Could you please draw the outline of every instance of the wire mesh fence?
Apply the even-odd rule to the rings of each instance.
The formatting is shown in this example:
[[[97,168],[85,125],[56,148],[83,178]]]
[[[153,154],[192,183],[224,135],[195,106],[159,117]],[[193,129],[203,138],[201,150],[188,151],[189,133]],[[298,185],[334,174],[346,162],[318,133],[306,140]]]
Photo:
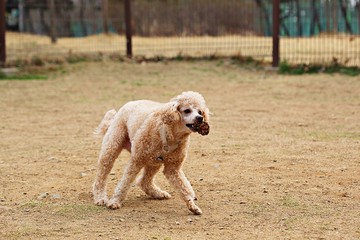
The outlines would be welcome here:
[[[174,57],[181,55],[199,57],[212,55],[225,56],[248,56],[261,61],[272,61],[272,33],[273,29],[272,14],[273,7],[272,0],[182,0],[136,0],[132,2],[131,18],[133,55],[139,56],[153,57],[157,56]],[[124,0],[7,0],[6,5],[6,18],[7,28],[6,39],[7,61],[37,57],[56,57],[75,53],[96,54],[126,54],[125,23]],[[342,64],[360,66],[360,0],[281,0],[280,29],[280,59],[293,63],[317,63],[324,64],[335,61]]]

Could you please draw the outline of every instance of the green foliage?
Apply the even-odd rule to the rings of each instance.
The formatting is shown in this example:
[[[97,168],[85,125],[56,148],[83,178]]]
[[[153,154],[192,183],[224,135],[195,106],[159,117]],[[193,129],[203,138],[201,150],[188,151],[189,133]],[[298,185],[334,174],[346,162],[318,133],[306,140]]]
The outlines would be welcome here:
[[[280,63],[278,72],[281,74],[298,75],[307,74],[322,73],[326,73],[331,74],[338,73],[350,76],[356,76],[360,74],[360,68],[358,67],[349,67],[343,66],[335,62],[329,65],[315,65],[317,64],[311,65],[302,64],[300,65],[291,65],[286,61],[284,61]]]
[[[46,80],[49,78],[45,75],[44,75],[26,74],[22,75],[6,76],[4,73],[0,72],[0,80],[19,80],[23,81],[30,80]]]

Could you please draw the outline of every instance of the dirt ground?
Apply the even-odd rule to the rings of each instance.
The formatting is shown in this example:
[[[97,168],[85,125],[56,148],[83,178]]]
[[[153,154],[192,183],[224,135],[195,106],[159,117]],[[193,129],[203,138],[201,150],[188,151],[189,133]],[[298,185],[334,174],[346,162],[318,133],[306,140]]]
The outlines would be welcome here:
[[[50,75],[49,80],[25,81],[0,81],[0,239],[217,239],[360,239],[360,78],[335,75],[284,76],[250,67],[240,67],[225,60],[217,60],[209,62],[116,63],[112,62],[92,63],[81,63],[64,66],[62,71]],[[100,141],[92,136],[92,132],[108,109],[118,108],[127,101],[137,99],[150,99],[165,102],[185,90],[201,91],[213,115],[211,119],[211,133],[207,136],[193,134],[189,153],[184,169],[198,196],[197,204],[204,211],[202,216],[193,216],[161,173],[157,176],[157,183],[173,195],[173,199],[161,201],[149,199],[138,187],[133,186],[122,208],[118,210],[111,210],[93,205],[90,192],[95,173]],[[130,154],[122,152],[110,176],[108,189],[110,195]]]

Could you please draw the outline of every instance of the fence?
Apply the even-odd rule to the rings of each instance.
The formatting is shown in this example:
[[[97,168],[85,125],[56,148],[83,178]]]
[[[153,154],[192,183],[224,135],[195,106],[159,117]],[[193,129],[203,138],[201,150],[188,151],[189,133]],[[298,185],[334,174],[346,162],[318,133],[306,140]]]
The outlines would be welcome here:
[[[226,56],[240,55],[249,56],[261,61],[273,62],[276,66],[279,60],[291,63],[317,63],[324,64],[335,61],[342,64],[360,66],[360,0],[206,0],[141,0],[131,1],[131,13],[129,0],[0,0],[6,11],[0,11],[0,19],[6,18],[6,33],[0,33],[1,62],[5,63],[5,42],[6,44],[6,61],[10,62],[37,57],[45,57],[50,58],[79,53],[92,54],[114,54],[152,57],[156,56],[173,57],[180,55],[187,55],[197,57],[213,55]]]

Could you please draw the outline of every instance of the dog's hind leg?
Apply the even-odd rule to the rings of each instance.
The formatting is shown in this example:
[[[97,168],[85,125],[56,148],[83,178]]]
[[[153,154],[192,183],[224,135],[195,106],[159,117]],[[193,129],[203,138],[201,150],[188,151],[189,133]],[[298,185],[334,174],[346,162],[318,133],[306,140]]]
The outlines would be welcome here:
[[[131,159],[128,164],[124,173],[116,188],[115,189],[113,197],[108,201],[107,206],[108,208],[112,209],[116,209],[120,208],[131,186],[131,184],[135,179],[137,175],[140,171],[142,167],[142,165],[141,165],[135,161],[136,160]]]
[[[171,198],[171,195],[167,192],[160,189],[154,182],[154,178],[155,174],[160,170],[161,165],[157,165],[159,166],[145,166],[144,169],[143,175],[138,180],[138,185],[146,194],[155,199],[167,199]]]
[[[95,204],[100,205],[107,205],[106,181],[116,159],[119,155],[124,146],[127,142],[128,138],[125,126],[124,127],[116,126],[110,126],[109,130],[106,133],[104,137],[99,157],[98,164],[97,174],[93,186],[93,197]]]

